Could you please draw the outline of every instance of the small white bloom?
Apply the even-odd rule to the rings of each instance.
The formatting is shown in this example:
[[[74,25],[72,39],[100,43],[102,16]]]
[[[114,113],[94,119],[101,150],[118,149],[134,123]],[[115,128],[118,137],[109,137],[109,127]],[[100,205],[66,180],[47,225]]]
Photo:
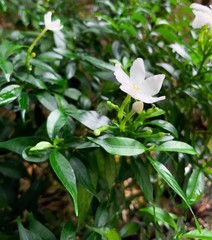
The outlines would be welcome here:
[[[195,18],[191,25],[192,25],[192,27],[196,29],[196,28],[200,28],[205,25],[208,24],[211,30],[212,28],[212,5],[210,5],[210,8],[202,5],[200,4],[194,3],[190,5],[190,7],[192,10],[195,16]]]
[[[135,99],[145,103],[152,103],[160,101],[165,99],[165,96],[157,97],[152,97],[155,95],[160,91],[165,75],[161,74],[153,76],[150,77],[145,80],[145,70],[144,66],[143,59],[139,58],[134,61],[132,66],[130,70],[130,77],[123,71],[119,64],[115,64],[115,70],[114,74],[116,78],[121,84],[120,89],[128,94]]]
[[[52,16],[52,12],[49,12],[45,14],[44,17],[45,28],[52,31],[58,31],[62,29],[64,27],[61,24],[59,19],[53,21],[51,20]]]

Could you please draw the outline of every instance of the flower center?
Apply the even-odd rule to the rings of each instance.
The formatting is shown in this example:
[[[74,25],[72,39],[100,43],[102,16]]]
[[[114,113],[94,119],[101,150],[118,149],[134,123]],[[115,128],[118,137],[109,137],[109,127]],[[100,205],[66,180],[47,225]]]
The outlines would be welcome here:
[[[132,86],[131,84],[131,88],[136,91],[139,91],[139,87],[133,84]]]

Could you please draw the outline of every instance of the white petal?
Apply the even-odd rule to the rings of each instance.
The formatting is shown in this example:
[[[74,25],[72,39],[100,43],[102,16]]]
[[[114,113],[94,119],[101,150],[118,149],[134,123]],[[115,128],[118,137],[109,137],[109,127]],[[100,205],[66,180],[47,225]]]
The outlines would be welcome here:
[[[139,58],[137,58],[133,63],[133,64],[130,70],[130,79],[134,85],[138,86],[142,86],[141,85],[145,78],[145,71],[143,59]]]
[[[157,94],[160,90],[162,86],[164,78],[165,78],[165,75],[164,74],[160,74],[158,75],[152,76],[145,80],[142,85],[141,92],[146,95],[153,96]]]
[[[194,11],[195,17],[194,21],[192,23],[192,27],[195,28],[199,28],[207,24],[211,25],[212,23],[212,14],[211,16],[203,12]]]
[[[211,9],[206,6],[196,3],[194,3],[190,5],[190,9],[191,7],[193,11],[194,10],[206,13],[207,14],[211,15],[212,13]]]
[[[157,97],[153,97],[145,95],[141,95],[137,100],[142,101],[145,103],[154,103],[165,99],[165,96]]]
[[[52,24],[50,24],[48,29],[52,31],[57,31],[61,30],[63,26],[60,24],[60,20],[59,19],[54,21],[50,23]]]
[[[140,96],[140,92],[139,92],[132,88],[126,85],[121,85],[120,88],[122,91],[128,94],[133,98],[138,100],[139,96]]]
[[[128,75],[123,71],[119,64],[117,64],[116,63],[115,68],[114,74],[117,80],[118,81],[123,85],[128,85],[126,86],[130,85],[130,79]]]
[[[44,19],[45,27],[48,28],[47,26],[51,23],[51,20],[52,12],[48,12],[44,15]]]

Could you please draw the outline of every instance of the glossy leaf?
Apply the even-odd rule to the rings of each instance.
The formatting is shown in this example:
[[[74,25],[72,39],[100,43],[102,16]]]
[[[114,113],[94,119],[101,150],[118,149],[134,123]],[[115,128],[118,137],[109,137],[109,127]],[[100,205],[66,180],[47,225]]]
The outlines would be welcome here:
[[[99,145],[103,148],[109,153],[115,155],[128,156],[132,156],[142,154],[146,150],[145,146],[136,140],[128,138],[120,137],[109,137],[101,139],[102,138],[94,138],[88,137],[89,140]]]
[[[46,107],[48,110],[53,111],[56,109],[57,109],[57,104],[55,99],[52,95],[47,92],[42,92],[38,94],[37,93],[37,97],[38,99],[44,107]]]
[[[50,162],[51,166],[63,185],[67,190],[69,192],[73,199],[75,210],[76,215],[78,215],[78,211],[77,194],[76,178],[73,170],[70,164],[66,158],[59,152],[56,150],[55,150],[51,152],[50,157]]]
[[[205,178],[204,173],[200,168],[196,168],[192,173],[188,181],[186,192],[186,194],[191,205],[199,201],[201,198],[204,192],[204,187],[205,183],[204,178]]]
[[[40,141],[44,140],[43,139],[39,137],[20,137],[16,138],[13,138],[7,141],[1,142],[0,143],[0,148],[3,148],[16,153],[18,154],[22,154],[23,151],[26,147],[35,145],[36,144]]]
[[[19,103],[22,117],[22,120],[25,121],[25,116],[28,109],[28,96],[25,92],[21,92],[19,99]]]
[[[0,59],[0,68],[3,72],[7,81],[9,82],[10,81],[10,77],[13,72],[13,64],[11,62],[3,60],[4,59]]]
[[[154,120],[149,122],[148,123],[148,124],[155,125],[160,127],[168,131],[172,134],[173,134],[174,137],[178,138],[178,133],[175,127],[170,123],[166,121],[162,120]]]
[[[149,172],[147,166],[143,163],[141,159],[132,159],[131,163],[132,169],[135,175],[135,177],[139,185],[143,192],[145,197],[148,202],[152,202],[153,200],[153,189],[152,184],[150,180],[150,177]]]
[[[98,233],[104,237],[108,240],[121,240],[120,236],[119,235],[115,229],[111,229],[106,227],[105,228],[101,228],[93,227],[88,226],[88,228]]]
[[[178,194],[182,199],[185,203],[191,212],[194,218],[196,225],[199,231],[200,227],[199,224],[193,211],[191,207],[190,206],[189,200],[171,173],[163,164],[155,160],[149,156],[147,154],[147,157],[155,169],[158,173],[169,186],[170,187],[174,190],[174,192]]]
[[[80,122],[84,125],[92,130],[94,130],[105,125],[108,125],[109,123],[109,119],[105,116],[100,115],[95,111],[77,110],[66,110],[67,114]]]
[[[211,240],[212,240],[212,231],[205,229],[201,229],[201,232],[200,232],[197,230],[191,230],[191,231],[184,234],[179,237],[182,239],[192,238],[196,239]]]
[[[34,146],[30,148],[30,151],[37,151],[46,149],[54,147],[53,146],[50,142],[44,141],[42,141],[38,143]]]
[[[99,68],[108,70],[113,71],[115,70],[115,67],[112,65],[101,60],[91,56],[85,55],[84,56],[83,54],[82,59],[85,60],[95,66]]]
[[[175,221],[173,220],[177,218],[176,215],[172,214],[169,213],[158,207],[152,206],[150,207],[140,209],[141,212],[145,212],[151,214],[154,219],[154,221],[170,224],[169,225],[172,227],[176,230],[177,230],[177,225]]]
[[[0,106],[2,106],[8,104],[12,102],[17,98],[18,98],[21,92],[21,88],[20,86],[16,84],[12,84],[12,85],[7,86],[0,91]]]
[[[51,112],[47,119],[47,132],[49,136],[50,139],[54,139],[56,135],[57,135],[59,131],[65,124],[67,120],[67,116],[60,111],[59,109],[55,109],[55,110]]]
[[[188,153],[186,154],[196,155],[197,153],[193,147],[186,143],[178,141],[170,141],[166,142],[160,145],[155,147],[154,150],[158,151],[173,152]]]

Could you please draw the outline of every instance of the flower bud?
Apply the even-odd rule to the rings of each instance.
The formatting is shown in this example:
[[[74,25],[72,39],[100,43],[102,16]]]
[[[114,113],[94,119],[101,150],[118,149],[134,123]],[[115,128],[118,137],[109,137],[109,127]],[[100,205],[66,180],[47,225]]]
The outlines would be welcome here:
[[[136,101],[138,102],[133,103],[132,108],[132,110],[138,114],[140,114],[142,112],[144,105],[144,103],[140,101]]]

